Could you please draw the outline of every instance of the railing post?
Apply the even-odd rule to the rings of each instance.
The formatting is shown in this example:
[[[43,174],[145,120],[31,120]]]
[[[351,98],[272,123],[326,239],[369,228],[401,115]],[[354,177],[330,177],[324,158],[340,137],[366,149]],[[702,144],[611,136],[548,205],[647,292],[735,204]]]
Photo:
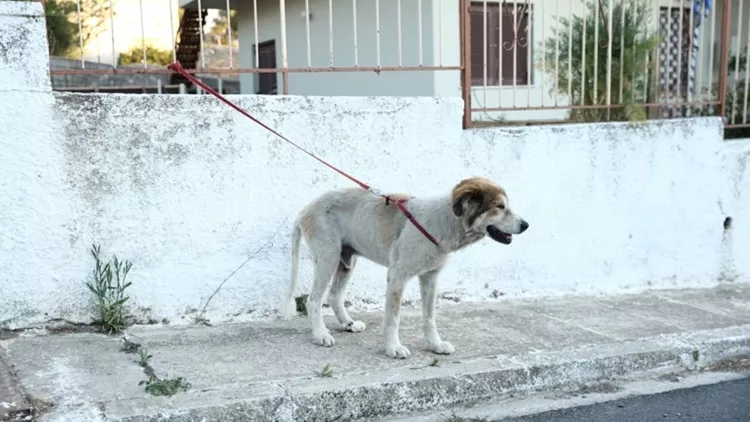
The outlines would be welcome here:
[[[719,68],[719,90],[718,94],[719,108],[719,114],[724,120],[727,106],[726,101],[728,82],[728,69],[730,42],[731,30],[731,8],[732,0],[724,0],[723,4],[722,25],[721,42],[720,41],[721,49]]]
[[[470,0],[460,0],[460,11],[459,15],[460,19],[460,46],[461,88],[464,105],[463,120],[463,129],[471,127],[472,118],[471,113],[471,62],[470,39],[470,14],[469,12]]]
[[[281,40],[282,72],[282,91],[283,95],[288,95],[288,68],[287,45],[286,15],[286,4],[285,0],[280,0],[279,4],[280,8],[280,22]]]

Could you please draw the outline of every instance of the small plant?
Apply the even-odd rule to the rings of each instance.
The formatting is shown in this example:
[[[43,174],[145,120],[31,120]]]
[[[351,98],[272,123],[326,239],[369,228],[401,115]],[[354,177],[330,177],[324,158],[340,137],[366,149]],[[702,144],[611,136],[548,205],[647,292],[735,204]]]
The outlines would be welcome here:
[[[694,349],[692,352],[692,357],[694,361],[694,362],[698,362],[700,358],[700,352],[698,349]]]
[[[181,377],[166,379],[159,379],[155,377],[145,381],[141,381],[139,385],[145,385],[145,391],[154,396],[171,396],[180,391],[185,391],[191,387],[191,384]]]
[[[319,374],[317,374],[321,377],[332,377],[333,375],[333,371],[329,364],[326,364]]]
[[[148,353],[147,349],[144,349],[140,348],[137,353],[138,353],[139,360],[137,361],[138,365],[145,368],[150,366],[149,361],[152,357],[152,355]]]
[[[299,314],[307,316],[306,302],[308,295],[304,294],[299,296],[295,297],[296,309]]]
[[[438,367],[440,363],[440,359],[436,357],[435,357],[429,362],[428,366],[434,367]]]
[[[202,325],[207,327],[211,327],[213,326],[210,322],[210,320],[203,314],[199,314],[201,315],[196,315],[193,320],[193,322],[197,325]]]
[[[648,58],[658,47],[660,36],[650,30],[652,7],[650,2],[643,0],[628,2],[610,2],[612,21],[612,34],[609,35],[608,22],[599,16],[606,16],[599,8],[600,3],[595,0],[584,0],[584,15],[575,15],[570,18],[556,17],[559,26],[552,29],[552,35],[542,42],[545,73],[556,79],[553,89],[558,94],[573,96],[569,100],[572,104],[589,106],[606,104],[608,96],[612,103],[623,106],[609,110],[602,108],[584,108],[571,110],[568,117],[571,121],[586,122],[615,121],[641,121],[647,119],[646,108],[640,105],[644,98],[640,98],[653,83],[646,75],[654,66],[654,61]],[[611,68],[609,90],[607,83],[607,68]],[[611,35],[612,52],[610,57],[607,46]],[[594,36],[598,31],[599,37]]]
[[[114,254],[112,262],[103,263],[100,257],[100,246],[93,244],[91,252],[95,262],[95,267],[93,271],[93,281],[85,283],[95,298],[99,315],[98,323],[101,324],[103,330],[110,334],[121,331],[128,326],[128,316],[125,310],[125,302],[130,298],[125,295],[125,291],[133,283],[125,281],[132,266],[130,261],[120,261]]]
[[[138,385],[145,385],[145,391],[150,394],[156,396],[171,396],[180,391],[185,391],[191,387],[191,384],[182,377],[171,378],[167,379],[161,379],[156,375],[155,371],[149,362],[153,355],[149,354],[147,349],[142,348],[140,344],[131,341],[124,337],[122,338],[124,345],[120,350],[125,353],[137,353],[139,359],[135,361],[149,379],[140,381]]]
[[[121,340],[122,340],[123,344],[121,351],[128,354],[137,353],[140,349],[141,345],[132,341],[130,341],[127,337],[123,336]]]

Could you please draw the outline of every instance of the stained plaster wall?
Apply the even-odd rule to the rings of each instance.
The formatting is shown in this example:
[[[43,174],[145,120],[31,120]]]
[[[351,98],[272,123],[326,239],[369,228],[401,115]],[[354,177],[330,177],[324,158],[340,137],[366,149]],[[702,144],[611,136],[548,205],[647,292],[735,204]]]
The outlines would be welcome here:
[[[272,237],[273,241],[224,284],[206,311],[212,322],[273,317],[281,293],[288,282],[291,224],[300,207],[322,192],[352,184],[208,96],[53,94],[49,85],[44,28],[38,3],[0,2],[0,160],[0,326],[27,327],[57,318],[86,323],[94,316],[85,283],[92,269],[91,243],[101,244],[104,253],[133,261],[130,308],[141,321],[188,323],[224,278]],[[750,281],[748,254],[748,142],[723,142],[720,120],[711,118],[646,123],[552,126],[506,129],[462,130],[460,99],[364,97],[235,96],[231,99],[283,134],[379,188],[425,196],[445,194],[459,179],[473,175],[489,176],[507,188],[512,206],[531,223],[531,229],[506,247],[487,239],[455,255],[444,271],[439,287],[444,296],[460,300],[505,300],[510,297],[593,292],[608,293]],[[352,281],[348,297],[355,311],[383,306],[385,269],[362,261]],[[299,293],[307,292],[311,283],[311,261],[304,247]],[[416,282],[406,291],[409,302],[419,298]]]

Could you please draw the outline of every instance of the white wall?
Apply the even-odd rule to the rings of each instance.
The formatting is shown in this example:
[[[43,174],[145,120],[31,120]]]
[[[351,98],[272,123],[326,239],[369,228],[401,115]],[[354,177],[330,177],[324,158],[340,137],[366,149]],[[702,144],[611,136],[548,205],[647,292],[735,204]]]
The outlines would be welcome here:
[[[289,93],[297,95],[374,95],[415,96],[433,95],[433,72],[421,71],[397,72],[383,72],[379,75],[369,72],[354,72],[291,73],[289,77]],[[305,6],[303,0],[288,0],[286,4],[286,17],[288,68],[330,67],[329,24],[329,0],[310,0],[310,50],[311,62],[308,64],[306,23],[304,16]],[[353,14],[352,2],[335,0],[333,4],[333,60],[336,67],[355,67]],[[375,11],[375,1],[358,1],[357,6],[357,66],[377,66]],[[397,0],[380,0],[380,26],[381,66],[399,66],[397,26]],[[418,15],[417,2],[402,0],[402,65],[419,66]],[[279,1],[258,1],[258,42],[276,39],[277,67],[282,68],[282,48]],[[248,1],[237,4],[240,53],[240,66],[245,67],[255,67],[254,50],[255,38],[253,2]],[[423,1],[422,13],[423,25],[423,65],[429,65],[433,62],[432,21],[431,1]],[[243,73],[241,80],[242,93],[255,93],[256,75]],[[282,78],[279,72],[278,79],[279,94],[282,92]]]
[[[90,244],[101,244],[106,255],[114,253],[135,263],[131,274],[133,311],[141,316],[185,324],[221,281],[282,226],[274,242],[227,282],[208,307],[208,317],[215,321],[272,316],[278,299],[288,281],[290,224],[301,207],[321,192],[352,184],[208,96],[132,95],[83,95],[51,93],[47,77],[44,29],[39,20],[7,15],[39,13],[38,3],[0,2],[0,44],[9,46],[8,54],[0,56],[0,103],[16,105],[0,109],[0,209],[0,326],[22,327],[57,318],[88,322],[92,311],[84,283],[91,271]],[[487,239],[455,256],[444,272],[439,288],[467,300],[489,300],[494,288],[513,296],[594,292],[617,292],[750,281],[748,219],[750,214],[748,142],[723,143],[719,119],[678,120],[640,125],[578,125],[463,131],[460,99],[406,98],[237,96],[233,100],[282,133],[378,188],[426,196],[445,193],[463,177],[487,175],[506,187],[513,207],[531,223],[531,229],[507,247]],[[363,261],[353,280],[348,297],[356,310],[383,306],[385,269]],[[311,261],[304,247],[300,292],[308,291],[311,279]],[[406,292],[410,301],[419,298],[416,282]],[[734,219],[730,230],[722,228],[727,215]]]

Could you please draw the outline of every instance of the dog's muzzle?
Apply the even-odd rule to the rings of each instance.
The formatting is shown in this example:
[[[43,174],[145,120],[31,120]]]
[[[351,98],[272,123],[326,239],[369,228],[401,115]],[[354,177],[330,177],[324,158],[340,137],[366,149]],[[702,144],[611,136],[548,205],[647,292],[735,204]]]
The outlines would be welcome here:
[[[489,237],[496,241],[507,245],[512,242],[512,235],[504,232],[500,230],[494,226],[487,226],[487,232]]]
[[[494,240],[500,243],[506,244],[510,244],[512,241],[512,234],[506,233],[494,226],[488,226],[487,231],[488,235]],[[518,234],[522,233],[528,229],[529,225],[526,221],[522,221],[520,225],[520,229]]]

